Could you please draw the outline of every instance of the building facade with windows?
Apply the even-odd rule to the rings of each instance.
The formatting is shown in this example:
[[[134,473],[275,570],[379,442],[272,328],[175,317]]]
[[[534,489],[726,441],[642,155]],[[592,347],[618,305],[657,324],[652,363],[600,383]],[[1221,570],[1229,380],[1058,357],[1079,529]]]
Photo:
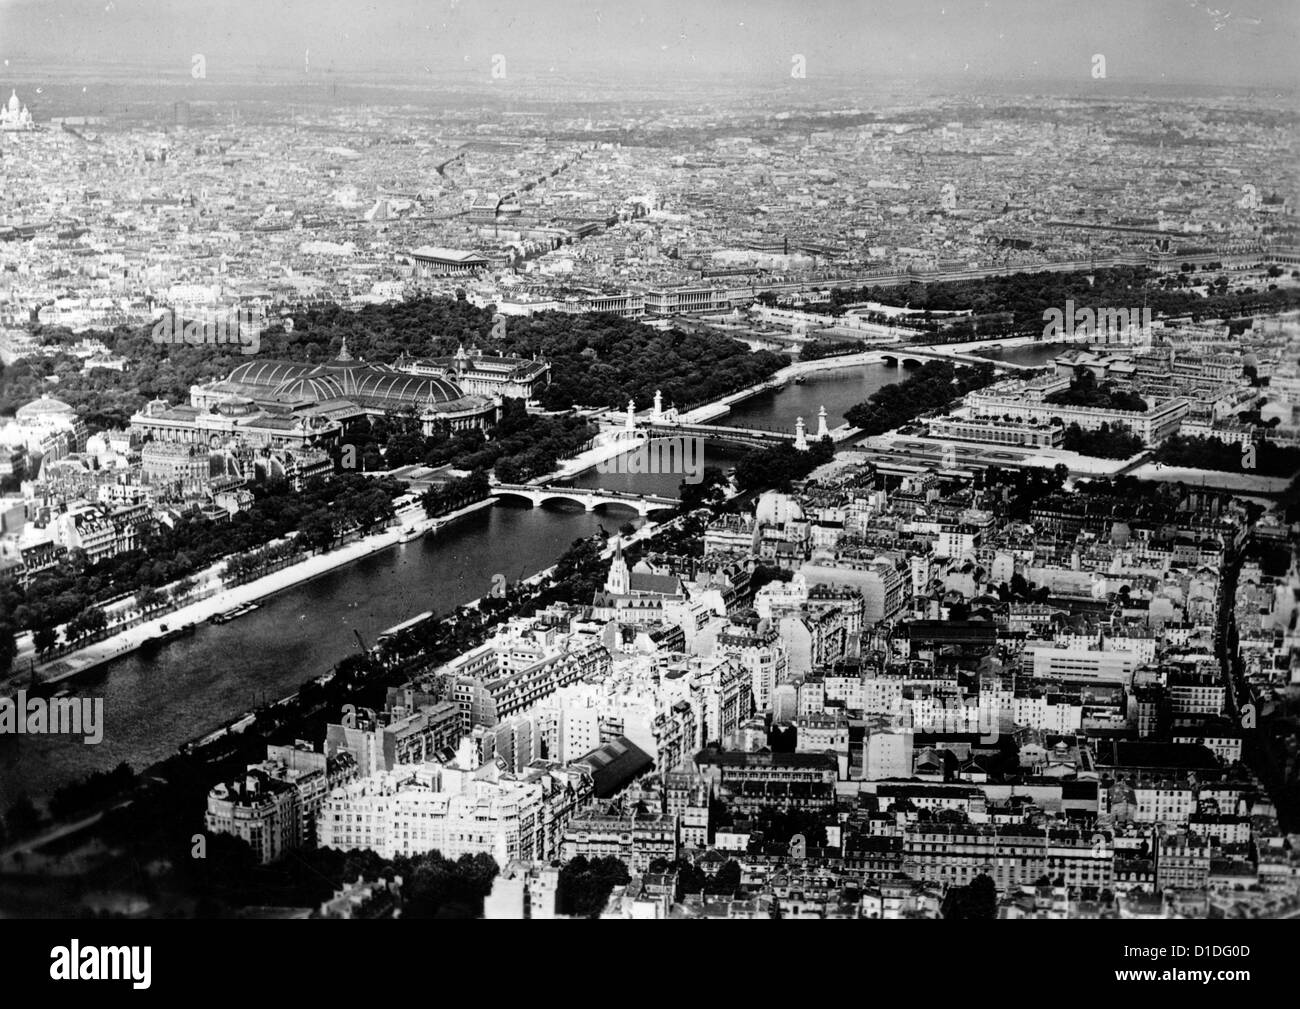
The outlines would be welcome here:
[[[437,852],[453,860],[464,854],[489,854],[502,866],[515,859],[530,861],[545,858],[543,822],[543,790],[539,785],[510,781],[470,780],[446,783],[439,765],[404,766],[378,773],[334,791],[323,804],[318,824],[318,845],[345,850],[361,847],[387,858]],[[444,790],[444,786],[459,786],[457,791]]]
[[[467,394],[492,398],[499,403],[503,398],[533,399],[549,380],[550,365],[546,362],[519,358],[484,355],[481,350],[473,349],[467,352],[462,345],[453,356],[408,359],[404,357],[394,363],[394,367],[409,374],[443,379],[453,383]]]
[[[648,873],[651,862],[661,857],[671,863],[677,860],[678,836],[677,817],[670,814],[630,816],[589,813],[574,817],[565,830],[560,855],[566,862],[581,855],[589,859],[615,857],[624,862],[632,875]]]

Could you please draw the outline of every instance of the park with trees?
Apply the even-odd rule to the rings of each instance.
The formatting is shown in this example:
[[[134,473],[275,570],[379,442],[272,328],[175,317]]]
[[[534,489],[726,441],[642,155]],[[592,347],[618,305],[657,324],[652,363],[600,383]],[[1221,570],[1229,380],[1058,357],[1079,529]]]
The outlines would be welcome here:
[[[958,367],[947,361],[930,361],[923,364],[903,381],[885,386],[873,393],[866,401],[851,408],[845,414],[847,421],[867,435],[878,435],[899,427],[928,411],[945,409],[951,402],[970,392],[991,384],[995,376],[993,364],[981,364],[970,367]]]

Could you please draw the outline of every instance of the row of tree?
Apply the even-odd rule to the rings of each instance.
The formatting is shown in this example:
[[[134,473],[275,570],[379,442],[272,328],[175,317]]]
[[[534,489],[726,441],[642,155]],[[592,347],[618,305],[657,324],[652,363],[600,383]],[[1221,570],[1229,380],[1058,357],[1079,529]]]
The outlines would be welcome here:
[[[836,340],[820,338],[811,340],[801,346],[799,356],[801,361],[810,361],[858,353],[868,349],[866,342],[861,340]]]
[[[422,496],[422,504],[429,518],[444,515],[486,498],[489,488],[489,481],[484,471],[478,470],[466,477],[452,480],[439,486],[431,486]]]
[[[289,564],[301,557],[302,549],[295,541],[284,540],[253,551],[233,555],[226,560],[224,576],[227,583],[237,585],[258,578],[269,571]],[[142,594],[157,591],[148,588],[136,597],[137,605],[142,603]]]
[[[1163,442],[1156,451],[1154,458],[1159,462],[1172,466],[1278,477],[1289,477],[1300,473],[1300,448],[1280,445],[1269,441],[1254,442],[1247,446],[1210,437],[1174,435]]]
[[[735,469],[735,481],[740,488],[749,490],[767,487],[788,490],[792,482],[805,478],[817,467],[830,461],[834,455],[834,445],[828,437],[810,444],[808,451],[799,451],[790,443],[783,442],[775,446],[751,450],[738,463]]]
[[[928,361],[903,381],[885,386],[871,395],[866,402],[858,404],[846,412],[846,418],[850,424],[862,429],[866,435],[878,435],[897,428],[930,410],[946,408],[952,401],[971,391],[987,386],[994,380],[995,372],[992,363],[959,368],[946,361]]]
[[[473,919],[482,917],[484,901],[500,868],[491,856],[483,853],[451,859],[437,852],[387,859],[370,850],[355,849],[345,852],[329,848],[306,848],[272,865],[261,865],[246,843],[228,835],[209,835],[205,859],[185,858],[176,868],[186,891],[198,899],[197,917],[222,916],[237,908],[252,905],[315,907],[332,897],[336,889],[363,879],[368,881],[401,879],[400,895],[402,919]]]
[[[372,480],[358,474],[343,473],[324,480],[313,480],[297,494],[281,480],[255,486],[253,506],[223,522],[213,522],[194,510],[179,517],[173,524],[159,523],[140,529],[138,548],[92,563],[81,549],[70,550],[57,565],[36,575],[25,587],[12,576],[0,577],[0,673],[8,669],[14,654],[12,635],[28,629],[37,634],[37,647],[54,648],[53,628],[65,623],[65,640],[71,644],[104,628],[101,605],[132,593],[142,613],[166,603],[168,596],[186,595],[175,586],[201,569],[231,555],[249,554],[274,541],[300,534],[303,545],[317,550],[328,549],[346,532],[370,530],[393,517],[393,499],[406,488],[402,482],[388,478]]]
[[[598,857],[590,860],[580,854],[563,865],[559,873],[557,899],[558,912],[562,914],[592,918],[598,917],[605,906],[614,887],[627,884],[631,879],[626,866],[618,857]]]
[[[598,432],[586,419],[575,415],[552,416],[529,413],[521,399],[506,398],[499,421],[487,435],[477,428],[454,432],[440,431],[425,436],[414,410],[360,422],[348,429],[347,441],[336,450],[336,465],[341,469],[380,471],[411,465],[440,466],[449,465],[468,470],[494,470],[504,482],[517,482],[555,470],[558,461],[582,450]]]
[[[949,326],[949,336],[957,326],[970,325],[970,334],[995,335],[1012,332],[1042,332],[1047,310],[1064,310],[1068,300],[1079,309],[1150,308],[1153,315],[1227,319],[1249,315],[1254,310],[1283,311],[1300,305],[1300,291],[1294,288],[1229,292],[1227,278],[1205,298],[1193,291],[1161,288],[1162,275],[1145,267],[1124,266],[1072,272],[1026,272],[971,280],[926,282],[920,279],[905,285],[832,290],[831,295],[833,308],[866,301],[934,312],[972,310],[979,321],[959,320]],[[908,319],[908,325],[927,326],[935,324],[923,315],[918,319]],[[1006,322],[1003,313],[1010,313],[1012,319]]]

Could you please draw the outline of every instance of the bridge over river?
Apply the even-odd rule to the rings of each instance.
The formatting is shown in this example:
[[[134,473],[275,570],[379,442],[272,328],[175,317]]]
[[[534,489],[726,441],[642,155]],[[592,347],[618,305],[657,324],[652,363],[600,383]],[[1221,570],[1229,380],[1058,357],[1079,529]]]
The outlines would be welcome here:
[[[525,484],[498,484],[490,487],[489,494],[494,497],[514,497],[526,499],[536,507],[550,501],[559,500],[568,501],[581,505],[588,513],[600,507],[619,506],[633,509],[643,518],[653,511],[677,508],[682,502],[677,498],[647,494],[642,495],[601,489]]]

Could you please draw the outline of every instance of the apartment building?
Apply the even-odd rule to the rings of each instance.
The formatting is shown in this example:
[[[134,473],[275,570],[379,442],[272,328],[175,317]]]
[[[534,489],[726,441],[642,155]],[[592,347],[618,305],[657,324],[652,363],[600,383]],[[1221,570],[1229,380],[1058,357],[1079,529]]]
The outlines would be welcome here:
[[[737,813],[752,812],[771,806],[790,808],[821,809],[834,803],[838,768],[836,759],[828,754],[721,751],[709,749],[696,754],[693,761],[695,770],[711,780],[716,794]]]
[[[755,708],[759,711],[766,711],[770,706],[772,689],[788,679],[788,659],[779,631],[770,627],[762,629],[733,624],[718,634],[714,654],[732,658],[748,677]]]
[[[452,697],[460,707],[463,729],[467,731],[475,725],[492,725],[513,715],[527,711],[565,685],[589,678],[600,679],[609,672],[610,655],[601,642],[576,638],[561,645],[544,649],[525,647],[506,641],[493,641],[467,654],[446,668],[453,681]]]
[[[387,859],[436,851],[453,860],[463,854],[491,854],[501,865],[512,859],[539,859],[547,856],[541,849],[541,788],[510,782],[473,781],[461,793],[442,792],[436,768],[420,768],[400,768],[375,774],[331,795],[322,809],[318,831],[319,846],[349,850],[355,847],[374,851]]]
[[[1061,879],[1064,886],[1109,887],[1113,880],[1114,853],[1112,837],[1108,832],[1014,826],[920,823],[908,826],[903,833],[903,872],[919,880],[967,886],[979,874],[989,874],[999,890],[1034,884],[1039,878]]]
[[[326,725],[325,753],[330,757],[343,752],[352,753],[363,777],[382,771],[390,771],[400,764],[417,764],[445,758],[455,747],[462,734],[462,715],[460,705],[450,701],[436,702],[426,696],[428,703],[413,711],[392,709],[379,713],[363,709],[353,712],[346,722]]]
[[[964,402],[974,418],[1009,418],[1017,421],[1046,424],[1057,418],[1066,428],[1075,423],[1084,431],[1096,431],[1104,424],[1112,430],[1120,428],[1140,437],[1147,446],[1157,445],[1171,435],[1177,433],[1182,418],[1188,415],[1191,407],[1185,398],[1175,398],[1148,407],[1144,412],[1047,403],[1008,382],[987,390],[968,394]]]
[[[678,820],[674,814],[630,816],[594,813],[576,815],[565,830],[561,847],[561,856],[566,862],[581,855],[589,859],[611,857],[619,858],[633,875],[645,874],[654,860],[662,858],[670,862],[676,861],[678,853]]]
[[[251,769],[241,780],[215,785],[208,793],[204,828],[209,832],[232,835],[246,842],[260,863],[269,864],[302,844],[303,823],[298,791],[291,782],[280,780],[261,770]]]

